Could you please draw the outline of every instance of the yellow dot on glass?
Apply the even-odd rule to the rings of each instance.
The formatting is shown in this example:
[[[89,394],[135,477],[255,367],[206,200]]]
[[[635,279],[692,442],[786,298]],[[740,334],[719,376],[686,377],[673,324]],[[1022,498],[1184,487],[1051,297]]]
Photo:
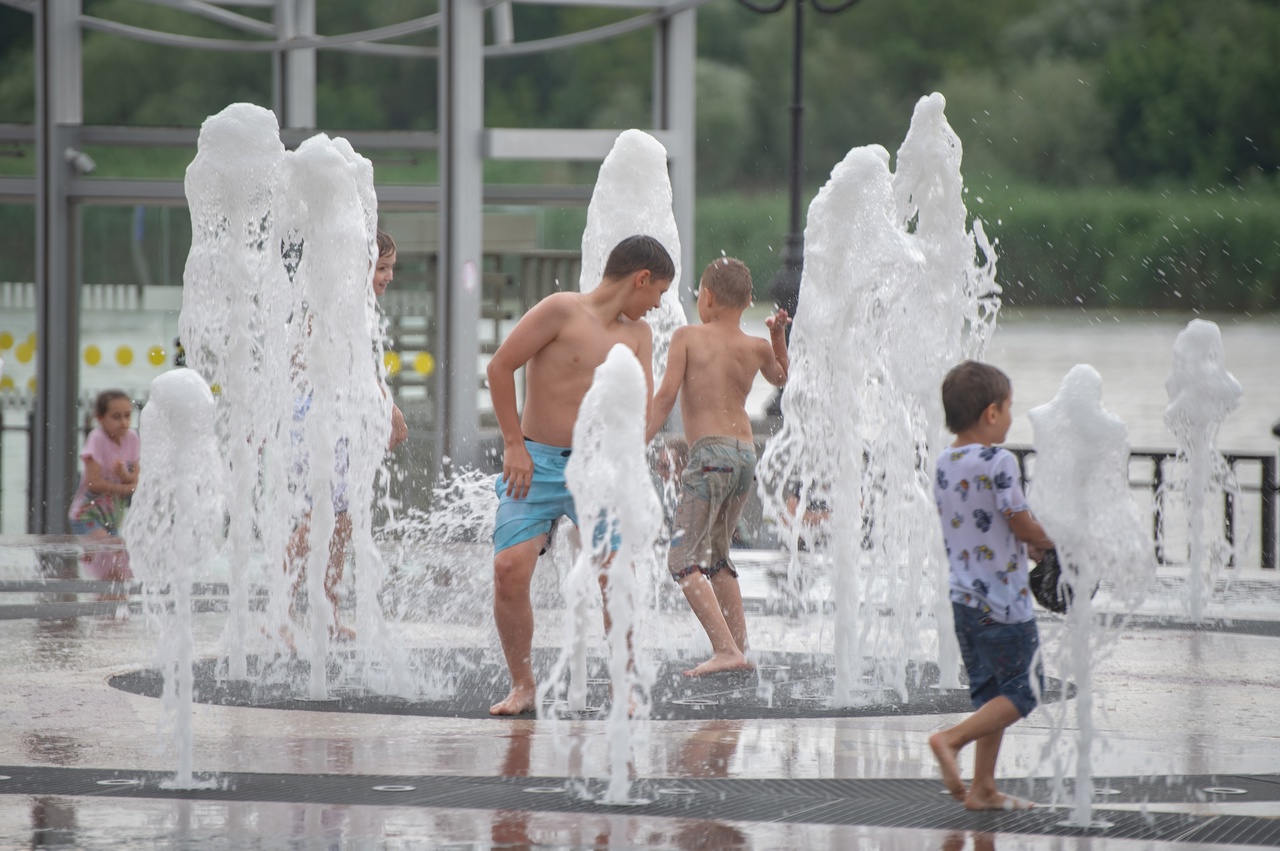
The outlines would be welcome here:
[[[210,390],[213,395],[220,395],[222,389],[220,383],[215,383],[210,385]]]
[[[163,348],[157,345],[154,345],[148,349],[147,356],[149,362],[155,366],[160,366],[165,362],[166,354]]]
[[[115,355],[118,364],[122,366],[127,366],[131,364],[133,360],[133,350],[128,345],[122,345],[117,348]]]
[[[87,345],[84,351],[84,361],[90,366],[96,366],[101,362],[102,354],[100,348],[96,345]]]
[[[21,363],[27,363],[31,361],[34,355],[35,351],[34,345],[27,341],[19,345],[16,349],[15,353],[17,360]]]
[[[384,364],[389,374],[395,375],[400,371],[402,364],[401,356],[397,352],[389,351],[384,354]]]
[[[37,381],[35,376],[31,376],[27,382],[27,390],[33,393],[37,390]]]
[[[37,343],[37,337],[35,332],[32,332],[27,335],[26,342],[28,343],[34,348]]]
[[[10,390],[14,388],[15,384],[11,376],[6,375],[4,376],[0,376],[0,390]]]
[[[7,350],[13,346],[14,338],[10,332],[4,331],[6,332],[0,332],[0,350]]]
[[[420,352],[415,357],[413,363],[413,367],[416,372],[422,375],[427,376],[433,373],[435,366],[435,362],[433,356],[428,352]]]

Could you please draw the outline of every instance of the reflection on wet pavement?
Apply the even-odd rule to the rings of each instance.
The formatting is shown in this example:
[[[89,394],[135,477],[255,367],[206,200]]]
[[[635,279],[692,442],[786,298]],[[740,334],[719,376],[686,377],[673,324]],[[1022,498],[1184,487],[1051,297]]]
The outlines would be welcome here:
[[[1280,580],[1256,573],[1241,579],[1266,586],[1248,610],[1249,624],[1221,621],[1207,630],[1166,622],[1133,623],[1098,670],[1097,726],[1105,735],[1094,769],[1116,792],[1100,796],[1098,806],[1117,827],[1093,837],[1053,827],[1065,814],[1048,808],[1035,815],[966,813],[943,798],[927,743],[929,733],[959,718],[965,707],[940,704],[923,714],[842,714],[654,720],[631,768],[639,793],[652,801],[647,807],[605,808],[581,797],[602,782],[607,766],[605,727],[595,720],[566,721],[558,736],[533,718],[438,717],[197,705],[193,720],[196,772],[215,781],[214,790],[166,791],[157,780],[174,770],[173,757],[159,749],[160,701],[110,687],[110,678],[150,668],[155,653],[145,617],[0,618],[2,690],[0,705],[0,802],[0,847],[140,848],[515,848],[933,848],[957,851],[996,848],[1162,848],[1280,844],[1280,741],[1275,722],[1280,690]],[[1049,733],[1043,713],[1035,713],[1007,733],[999,773],[1012,793],[1050,795],[1042,752]],[[494,635],[469,623],[402,623],[404,643],[415,648],[457,648],[496,660]],[[760,610],[753,614],[759,646],[794,654],[794,615]],[[193,617],[198,657],[212,657],[225,617],[212,610]],[[92,592],[25,591],[24,605],[85,603]],[[683,611],[663,614],[672,637],[694,635]],[[46,561],[50,575],[65,575],[66,565]],[[100,780],[132,780],[133,786],[98,786]],[[1055,621],[1044,620],[1046,642],[1054,641]]]

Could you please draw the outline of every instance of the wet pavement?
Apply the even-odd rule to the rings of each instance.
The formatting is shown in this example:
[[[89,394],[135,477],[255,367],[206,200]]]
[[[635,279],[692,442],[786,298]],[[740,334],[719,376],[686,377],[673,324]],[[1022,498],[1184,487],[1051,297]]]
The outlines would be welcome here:
[[[1182,577],[1163,569],[1160,590],[1115,636],[1096,672],[1093,816],[1108,826],[1084,829],[1069,825],[1070,780],[1055,792],[1053,742],[1071,741],[1074,715],[1047,706],[1007,732],[998,771],[1004,791],[1045,805],[1026,813],[968,813],[943,794],[926,738],[965,716],[963,701],[924,678],[908,709],[891,700],[845,712],[824,705],[819,692],[763,686],[793,668],[787,682],[821,683],[825,660],[796,650],[804,633],[820,627],[813,615],[767,605],[769,563],[745,559],[743,583],[764,671],[699,682],[682,691],[677,647],[697,655],[697,625],[686,610],[667,608],[653,615],[668,643],[655,690],[654,716],[634,759],[629,805],[601,804],[608,764],[606,722],[585,716],[560,722],[484,717],[483,704],[503,693],[495,635],[482,617],[425,613],[389,624],[396,641],[438,669],[457,668],[453,691],[400,701],[417,709],[395,713],[369,695],[339,689],[326,704],[309,706],[297,693],[272,701],[218,679],[211,666],[226,619],[218,577],[202,585],[192,629],[204,673],[192,719],[194,788],[174,788],[175,758],[162,744],[163,707],[154,690],[155,638],[132,590],[41,577],[28,560],[0,557],[0,672],[0,848],[611,848],[1133,849],[1280,847],[1280,576],[1242,571],[1215,592],[1202,625],[1187,623],[1177,602]],[[554,605],[538,610],[541,654],[556,635]],[[1062,620],[1044,615],[1040,630],[1050,648],[1061,634]],[[593,703],[608,701],[598,682]],[[100,600],[111,589],[126,599]]]

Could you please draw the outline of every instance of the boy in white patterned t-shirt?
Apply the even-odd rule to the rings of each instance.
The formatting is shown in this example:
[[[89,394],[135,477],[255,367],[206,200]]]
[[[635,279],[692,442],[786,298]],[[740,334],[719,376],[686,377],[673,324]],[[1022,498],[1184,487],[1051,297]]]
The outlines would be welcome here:
[[[942,394],[947,426],[957,437],[937,458],[934,487],[950,568],[950,591],[957,638],[970,683],[971,700],[977,711],[959,724],[929,737],[947,789],[970,810],[1027,809],[1031,804],[1000,793],[995,786],[995,767],[1004,730],[1033,711],[1043,684],[1043,672],[1035,657],[1039,643],[1028,580],[1026,544],[1036,556],[1053,545],[1040,524],[1031,514],[1022,491],[1016,456],[997,445],[1005,441],[1011,422],[1012,389],[1008,377],[996,367],[968,360],[953,368],[943,381]],[[958,755],[963,746],[976,741],[973,785],[967,789],[959,774]]]

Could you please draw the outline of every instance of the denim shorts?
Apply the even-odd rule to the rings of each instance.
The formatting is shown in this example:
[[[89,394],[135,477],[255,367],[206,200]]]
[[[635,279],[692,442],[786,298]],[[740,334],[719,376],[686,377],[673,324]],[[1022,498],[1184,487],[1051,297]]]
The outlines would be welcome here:
[[[969,679],[972,704],[977,709],[998,696],[1004,696],[1012,702],[1022,717],[1026,717],[1036,706],[1044,687],[1043,666],[1036,657],[1040,645],[1035,619],[1019,623],[1001,623],[980,609],[952,602],[956,634]],[[1036,682],[1034,688],[1031,681],[1033,663]]]

